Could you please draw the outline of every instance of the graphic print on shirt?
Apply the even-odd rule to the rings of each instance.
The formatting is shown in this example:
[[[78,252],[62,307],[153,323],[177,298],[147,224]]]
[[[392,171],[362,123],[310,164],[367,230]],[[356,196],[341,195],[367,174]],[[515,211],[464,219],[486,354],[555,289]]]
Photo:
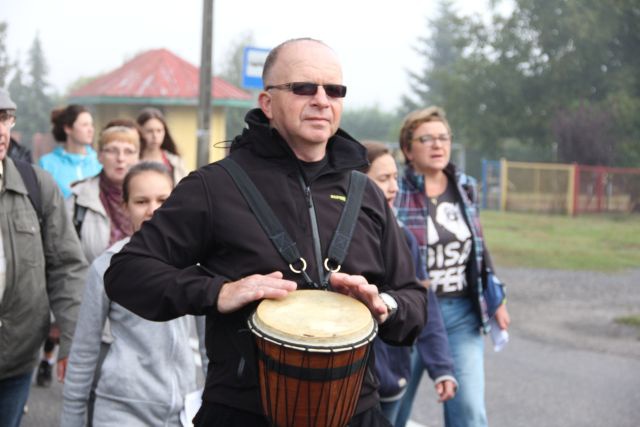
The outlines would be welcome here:
[[[467,291],[465,270],[471,251],[472,244],[471,233],[462,214],[459,203],[455,202],[455,196],[448,185],[447,191],[439,197],[440,202],[436,206],[430,205],[429,214],[427,221],[427,266],[432,287],[435,293],[440,296],[463,296]]]

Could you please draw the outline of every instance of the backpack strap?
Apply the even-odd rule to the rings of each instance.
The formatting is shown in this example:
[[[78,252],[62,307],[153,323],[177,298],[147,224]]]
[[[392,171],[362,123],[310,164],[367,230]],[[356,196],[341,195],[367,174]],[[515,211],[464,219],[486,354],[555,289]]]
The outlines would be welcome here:
[[[44,215],[41,191],[35,171],[32,165],[24,161],[16,159],[12,159],[14,164],[18,170],[27,189],[28,194],[27,195],[36,213],[40,227],[42,238],[44,235]]]
[[[81,231],[83,222],[87,212],[88,207],[82,206],[77,204],[77,197],[75,197],[74,202],[74,208],[72,220],[76,232],[79,239],[81,238]]]

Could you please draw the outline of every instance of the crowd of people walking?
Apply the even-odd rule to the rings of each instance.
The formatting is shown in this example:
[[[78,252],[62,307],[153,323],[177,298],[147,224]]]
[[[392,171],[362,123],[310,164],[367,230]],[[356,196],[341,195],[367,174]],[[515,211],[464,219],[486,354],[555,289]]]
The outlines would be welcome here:
[[[483,335],[492,326],[507,330],[510,321],[502,287],[495,274],[478,219],[475,182],[450,162],[452,134],[445,112],[435,106],[414,111],[404,119],[398,140],[405,165],[401,168],[386,143],[359,143],[339,127],[345,93],[340,63],[330,46],[314,39],[294,39],[273,48],[265,63],[258,107],[246,113],[247,127],[232,142],[229,158],[188,174],[162,111],[144,107],[137,117],[114,117],[99,130],[96,142],[91,110],[72,104],[51,112],[52,134],[59,145],[32,165],[10,133],[21,111],[5,89],[0,94],[0,427],[19,427],[34,376],[38,386],[48,387],[56,364],[57,379],[64,382],[61,426],[180,426],[185,397],[196,390],[196,366],[188,340],[193,326],[198,334],[205,383],[200,410],[192,421],[195,426],[266,426],[275,424],[263,407],[269,400],[257,369],[260,356],[246,323],[262,299],[282,299],[297,289],[329,289],[362,301],[377,324],[377,333],[349,426],[406,426],[424,370],[433,381],[447,427],[487,427],[484,397]],[[264,221],[250,199],[261,199],[284,231],[276,238],[265,233]],[[334,229],[351,214],[352,231],[340,236]],[[254,193],[248,198],[237,182],[238,167]],[[358,172],[368,175],[360,194],[352,191]],[[333,257],[334,240],[343,238],[344,257]],[[355,214],[346,213],[350,196],[359,200]]]

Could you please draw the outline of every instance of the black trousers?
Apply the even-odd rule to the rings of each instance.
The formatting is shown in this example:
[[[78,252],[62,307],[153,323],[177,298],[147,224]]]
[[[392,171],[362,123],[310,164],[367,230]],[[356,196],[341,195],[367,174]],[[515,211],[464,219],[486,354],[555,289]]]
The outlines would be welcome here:
[[[272,427],[266,417],[219,404],[203,401],[200,409],[193,420],[194,427]],[[347,427],[393,427],[390,423],[383,415],[379,407],[374,407],[352,418]]]

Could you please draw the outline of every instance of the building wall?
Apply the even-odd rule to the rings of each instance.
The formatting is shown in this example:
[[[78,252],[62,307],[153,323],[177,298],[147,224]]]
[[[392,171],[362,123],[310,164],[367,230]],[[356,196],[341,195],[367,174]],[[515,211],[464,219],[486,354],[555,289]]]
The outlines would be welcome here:
[[[175,141],[182,156],[186,167],[189,171],[195,169],[197,164],[197,109],[193,107],[167,107],[165,110],[165,115]],[[210,119],[209,161],[212,162],[222,159],[225,155],[224,144],[220,142],[225,140],[226,136],[225,129],[225,111],[223,107],[214,107]]]

